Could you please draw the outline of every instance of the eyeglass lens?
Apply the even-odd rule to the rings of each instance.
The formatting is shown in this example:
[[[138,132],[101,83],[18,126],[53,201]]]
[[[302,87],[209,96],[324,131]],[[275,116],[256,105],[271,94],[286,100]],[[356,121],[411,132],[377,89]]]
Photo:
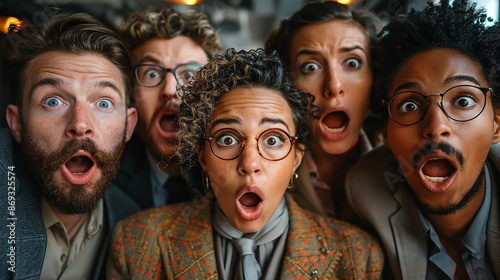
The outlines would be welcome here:
[[[442,94],[434,94],[425,96],[417,92],[409,91],[399,93],[393,96],[389,103],[389,112],[392,119],[396,122],[403,125],[411,125],[416,123],[422,119],[426,113],[429,106],[426,99],[431,96],[441,95],[441,107],[446,115],[450,118],[457,121],[469,121],[480,115],[485,106],[487,88],[481,88],[467,85],[463,85],[450,88]]]
[[[192,81],[197,70],[203,66],[195,63],[189,63],[187,64],[179,64],[175,69],[170,69],[164,68],[158,65],[148,64],[139,65],[135,67],[135,75],[140,85],[148,87],[151,87],[159,85],[165,77],[168,71],[172,71],[177,82],[177,88],[184,86]]]
[[[269,129],[260,134],[256,139],[258,150],[261,156],[269,160],[280,160],[287,156],[291,149],[292,143],[289,136],[283,131],[279,129]],[[231,129],[223,129],[214,133],[210,139],[210,143],[212,151],[219,158],[228,160],[233,159],[239,156],[243,150],[245,143],[252,137],[245,138],[242,134],[235,130]]]

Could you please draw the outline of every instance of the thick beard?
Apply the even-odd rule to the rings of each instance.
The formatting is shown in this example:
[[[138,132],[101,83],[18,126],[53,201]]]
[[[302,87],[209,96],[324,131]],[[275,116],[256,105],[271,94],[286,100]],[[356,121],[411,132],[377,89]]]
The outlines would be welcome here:
[[[83,214],[92,212],[97,206],[104,193],[116,175],[119,168],[120,158],[123,152],[125,145],[124,139],[110,152],[103,151],[97,147],[93,141],[87,138],[83,139],[73,139],[65,144],[63,148],[52,152],[47,152],[38,146],[36,142],[24,131],[22,131],[21,144],[25,159],[38,185],[38,189],[51,205],[63,214],[68,215]],[[65,162],[79,150],[84,150],[91,154],[101,172],[101,177],[84,185],[75,185],[65,180],[61,182],[54,179],[54,174],[61,166]]]
[[[463,196],[461,200],[457,203],[449,204],[449,206],[445,208],[438,208],[432,207],[428,204],[420,201],[414,192],[407,183],[404,184],[410,191],[412,198],[417,206],[425,213],[433,215],[439,215],[444,216],[453,214],[460,210],[464,209],[475,196],[478,195],[483,185],[484,173],[484,167],[474,184]]]

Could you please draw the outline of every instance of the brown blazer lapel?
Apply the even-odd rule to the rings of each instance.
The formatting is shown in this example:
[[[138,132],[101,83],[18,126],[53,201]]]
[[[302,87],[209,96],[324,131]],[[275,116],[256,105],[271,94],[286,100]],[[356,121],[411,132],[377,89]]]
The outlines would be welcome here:
[[[287,197],[288,208],[290,219],[290,225],[281,274],[280,279],[300,279],[305,276],[308,280],[323,277],[327,277],[334,272],[329,269],[336,267],[343,253],[337,248],[338,243],[326,243],[328,233],[322,230],[322,225],[309,213],[305,212],[294,202]]]

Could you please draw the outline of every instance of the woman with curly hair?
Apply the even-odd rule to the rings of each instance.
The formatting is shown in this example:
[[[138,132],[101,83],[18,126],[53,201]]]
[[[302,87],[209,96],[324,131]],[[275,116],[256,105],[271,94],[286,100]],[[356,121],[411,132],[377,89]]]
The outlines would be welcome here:
[[[350,167],[364,154],[381,142],[380,133],[382,124],[369,117],[369,107],[372,90],[373,75],[372,68],[372,54],[376,44],[378,32],[381,28],[380,20],[371,12],[364,10],[355,10],[346,5],[333,1],[312,1],[288,19],[284,19],[267,39],[266,48],[277,50],[294,75],[295,85],[301,90],[313,94],[320,110],[308,123],[311,135],[311,151],[305,154],[303,163],[298,170],[299,179],[295,181],[296,193],[294,197],[300,205],[306,209],[333,217],[349,220],[349,213],[346,209],[344,186],[345,175]]]
[[[132,216],[119,223],[114,232],[112,250],[108,264],[108,279],[128,278],[211,279],[294,279],[305,277],[316,279],[376,279],[380,277],[380,269],[383,265],[383,255],[375,239],[363,231],[347,223],[318,216],[300,208],[286,192],[302,159],[307,138],[306,119],[311,104],[310,95],[300,92],[292,85],[280,60],[274,53],[267,53],[261,50],[237,52],[231,49],[223,55],[217,56],[197,73],[191,87],[185,88],[179,121],[180,135],[178,155],[182,163],[191,167],[187,172],[203,172],[205,187],[211,190],[203,199],[151,209]]]

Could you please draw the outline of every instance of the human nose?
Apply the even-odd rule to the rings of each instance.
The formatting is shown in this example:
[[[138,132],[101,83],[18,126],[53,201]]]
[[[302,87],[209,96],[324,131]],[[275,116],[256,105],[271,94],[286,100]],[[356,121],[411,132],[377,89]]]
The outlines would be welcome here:
[[[66,133],[68,137],[73,138],[85,137],[93,134],[92,113],[88,111],[90,110],[85,102],[76,101],[74,108],[70,109],[69,122],[67,128]]]
[[[434,102],[428,101],[428,106],[426,114],[424,117],[423,124],[424,125],[423,134],[424,138],[435,139],[442,137],[447,137],[451,136],[452,131],[450,126],[451,122],[450,118],[446,115],[441,105],[441,99],[436,98]]]
[[[166,74],[165,78],[162,84],[161,90],[161,94],[160,96],[162,100],[167,100],[172,99],[179,98],[176,91],[177,87],[177,81],[174,74],[173,70],[169,69]]]
[[[261,162],[262,158],[259,153],[257,149],[257,143],[255,139],[249,137],[246,141],[242,151],[239,157],[238,172],[243,175],[246,175],[254,173],[259,173],[261,170]],[[253,139],[253,143],[249,143],[251,139]]]
[[[334,67],[330,67],[327,74],[325,81],[324,90],[324,97],[327,98],[331,98],[337,96],[337,97],[342,94],[344,93],[340,70],[339,70]]]

